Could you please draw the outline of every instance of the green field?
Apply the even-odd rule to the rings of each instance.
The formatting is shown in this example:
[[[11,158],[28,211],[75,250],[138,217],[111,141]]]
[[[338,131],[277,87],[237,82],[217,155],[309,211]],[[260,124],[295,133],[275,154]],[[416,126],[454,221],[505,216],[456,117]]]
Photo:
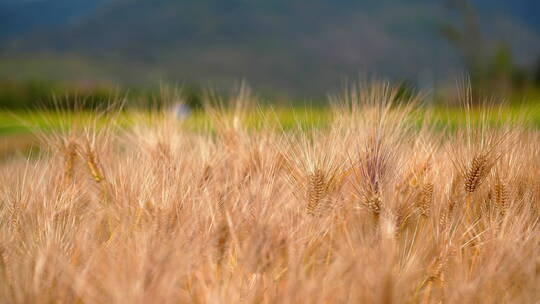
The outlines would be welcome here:
[[[0,111],[0,157],[18,152],[30,150],[39,146],[35,132],[48,132],[76,127],[111,125],[116,128],[128,128],[136,124],[144,123],[151,124],[160,120],[168,113],[152,113],[145,111],[128,110],[112,114],[99,114],[90,111],[72,112],[37,111]],[[327,108],[320,107],[272,108],[267,107],[254,110],[244,118],[247,125],[255,129],[263,123],[273,122],[276,127],[288,130],[296,127],[309,128],[323,128],[329,124],[332,119],[332,112]],[[485,116],[487,120],[494,124],[501,120],[511,119],[521,121],[526,125],[536,128],[540,128],[540,107],[533,104],[518,106],[507,106],[494,109]],[[450,108],[437,107],[429,109],[423,108],[416,112],[417,117],[412,117],[420,122],[422,117],[426,117],[437,130],[452,129],[458,124],[464,123],[465,115],[463,109],[455,107]],[[208,114],[198,110],[181,123],[183,128],[193,131],[199,131],[213,128]],[[478,120],[483,114],[478,110],[471,111],[473,120]]]
[[[17,111],[0,111],[0,136],[19,134],[27,134],[38,130],[43,131],[54,129],[70,127],[73,123],[81,125],[96,122],[100,124],[112,119],[120,126],[128,127],[136,122],[144,121],[151,122],[156,117],[164,113],[157,114],[144,111],[128,111],[111,114],[97,114],[90,111],[74,112],[34,111],[29,112]],[[262,121],[277,121],[285,129],[289,129],[299,125],[307,127],[323,127],[329,123],[332,118],[332,113],[328,108],[316,107],[276,108],[267,107],[255,109],[245,118],[247,125],[255,127]],[[540,128],[540,105],[532,104],[495,108],[487,113],[487,119],[493,123],[506,118],[521,119],[528,124]],[[417,112],[418,118],[426,114],[433,124],[444,126],[453,126],[466,118],[463,109],[456,107],[447,108],[443,107],[435,107],[430,109],[422,108]],[[188,129],[197,130],[211,125],[207,114],[198,110],[188,117],[183,123]],[[473,119],[477,119],[483,114],[478,110],[472,110]]]

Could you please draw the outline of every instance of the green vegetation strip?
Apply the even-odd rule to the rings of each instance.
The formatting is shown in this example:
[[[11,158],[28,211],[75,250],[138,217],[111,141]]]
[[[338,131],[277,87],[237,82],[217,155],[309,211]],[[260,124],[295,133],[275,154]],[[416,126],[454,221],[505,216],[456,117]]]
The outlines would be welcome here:
[[[43,131],[69,128],[75,125],[82,126],[93,124],[101,125],[112,119],[118,126],[127,127],[141,123],[151,123],[160,119],[161,115],[170,115],[166,113],[158,115],[142,111],[127,111],[111,114],[99,114],[90,111],[76,112],[71,113],[39,111],[29,112],[16,112],[0,111],[0,136],[19,134],[26,134],[36,130]],[[253,110],[245,119],[248,126],[256,128],[264,123],[274,122],[278,121],[283,129],[290,129],[297,126],[318,128],[327,126],[331,119],[332,115],[331,111],[326,108],[288,108],[274,109],[267,108]],[[522,106],[510,106],[487,112],[485,118],[491,123],[496,124],[505,119],[517,120],[522,119],[524,122],[540,128],[540,105],[530,105]],[[454,127],[465,122],[465,110],[458,108],[447,108],[438,107],[431,109],[424,109],[418,112],[418,122],[425,112],[430,122],[438,126]],[[188,129],[195,130],[203,130],[211,128],[211,120],[208,114],[201,112],[194,112],[183,122]],[[472,121],[479,121],[483,116],[483,110],[473,108],[470,113]]]

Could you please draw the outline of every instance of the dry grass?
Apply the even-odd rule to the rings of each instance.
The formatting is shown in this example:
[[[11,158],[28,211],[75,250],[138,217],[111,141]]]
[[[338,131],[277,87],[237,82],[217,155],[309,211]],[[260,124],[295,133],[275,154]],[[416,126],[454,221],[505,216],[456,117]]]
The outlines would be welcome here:
[[[0,164],[0,303],[487,303],[536,303],[540,301],[540,133],[508,122],[490,128],[485,122],[467,123],[454,132],[433,131],[429,125],[416,126],[408,118],[416,103],[392,105],[396,92],[384,84],[361,90],[354,90],[335,98],[334,120],[328,129],[280,131],[270,119],[255,131],[242,122],[252,97],[243,89],[231,110],[210,108],[217,132],[193,132],[164,115],[126,130],[115,129],[113,120],[107,128],[76,128],[42,138],[50,149],[28,159],[18,155]]]

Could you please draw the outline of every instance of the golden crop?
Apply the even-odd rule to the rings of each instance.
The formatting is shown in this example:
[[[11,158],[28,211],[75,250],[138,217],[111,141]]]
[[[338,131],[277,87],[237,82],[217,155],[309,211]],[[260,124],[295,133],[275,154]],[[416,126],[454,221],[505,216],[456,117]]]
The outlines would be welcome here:
[[[536,303],[540,301],[540,132],[512,122],[489,125],[484,121],[469,121],[453,130],[434,130],[427,121],[420,125],[410,118],[416,103],[394,104],[396,92],[384,84],[357,91],[334,98],[333,119],[328,128],[282,131],[270,118],[255,130],[242,124],[251,98],[244,91],[231,109],[208,108],[216,132],[192,132],[165,115],[148,124],[141,123],[119,131],[114,126],[73,128],[41,137],[49,148],[30,158],[13,157],[0,163],[0,303]]]

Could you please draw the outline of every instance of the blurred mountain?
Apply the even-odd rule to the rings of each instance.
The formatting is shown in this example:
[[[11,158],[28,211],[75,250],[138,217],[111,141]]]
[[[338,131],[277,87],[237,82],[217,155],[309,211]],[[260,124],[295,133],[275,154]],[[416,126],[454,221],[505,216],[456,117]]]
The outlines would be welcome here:
[[[182,0],[0,0],[0,47],[4,59],[0,61],[0,77],[50,77],[59,79],[140,83],[167,81],[185,81],[224,86],[234,80],[245,79],[258,88],[288,92],[320,93],[337,86],[345,77],[356,78],[360,75],[371,75],[414,82],[439,82],[456,76],[461,70],[458,55],[438,33],[441,22],[456,19],[445,7],[445,1],[417,0]],[[537,0],[474,0],[486,37],[494,44],[501,40],[509,44],[517,62],[524,66],[535,61],[540,53],[540,6]]]
[[[74,24],[80,21],[80,19],[91,14],[107,0],[4,0],[0,0],[0,41],[4,41],[18,35],[23,35],[33,31],[48,31],[60,29]]]

